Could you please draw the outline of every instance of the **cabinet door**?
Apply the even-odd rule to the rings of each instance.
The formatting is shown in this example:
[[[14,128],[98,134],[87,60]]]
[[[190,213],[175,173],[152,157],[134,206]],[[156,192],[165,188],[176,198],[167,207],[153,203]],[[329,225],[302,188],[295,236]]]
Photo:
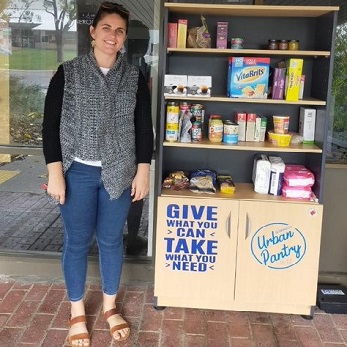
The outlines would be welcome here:
[[[155,294],[158,306],[170,306],[204,308],[225,309],[229,308],[234,300],[234,289],[237,233],[238,211],[238,201],[197,198],[182,198],[158,197],[155,271]]]
[[[317,204],[295,203],[283,203],[243,201],[240,205],[238,245],[237,256],[237,272],[235,300],[241,302],[251,302],[266,303],[270,306],[278,304],[289,305],[315,305],[319,259],[321,229],[323,206]]]

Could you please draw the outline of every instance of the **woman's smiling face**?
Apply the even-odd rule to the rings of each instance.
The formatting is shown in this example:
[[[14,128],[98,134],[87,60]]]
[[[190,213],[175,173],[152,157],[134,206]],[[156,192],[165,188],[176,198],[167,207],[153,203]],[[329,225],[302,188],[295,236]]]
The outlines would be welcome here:
[[[98,50],[104,54],[111,55],[115,55],[122,48],[127,37],[127,33],[126,22],[120,15],[116,14],[106,14],[98,23],[96,27],[90,26],[90,32],[91,36],[95,41],[94,50]]]

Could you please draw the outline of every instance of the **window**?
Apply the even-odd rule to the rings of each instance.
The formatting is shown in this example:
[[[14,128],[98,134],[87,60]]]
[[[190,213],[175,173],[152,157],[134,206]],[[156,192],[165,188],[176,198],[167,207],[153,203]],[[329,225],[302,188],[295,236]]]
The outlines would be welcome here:
[[[332,94],[332,107],[329,119],[328,144],[329,143],[327,155],[327,162],[336,163],[347,164],[347,21],[345,23],[338,25],[336,33],[335,55],[333,81]]]

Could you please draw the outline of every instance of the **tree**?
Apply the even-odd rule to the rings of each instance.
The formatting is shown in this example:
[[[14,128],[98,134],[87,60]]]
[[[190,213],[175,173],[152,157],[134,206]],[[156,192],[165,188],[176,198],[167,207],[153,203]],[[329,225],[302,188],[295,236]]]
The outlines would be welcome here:
[[[30,6],[37,0],[18,0],[13,2],[11,8],[19,13],[18,19],[18,23],[23,22],[21,21],[28,22],[33,22],[34,12],[30,11],[29,10]]]
[[[8,5],[8,1],[0,1],[0,22],[2,21],[6,21],[8,20],[8,16],[9,15],[5,14],[4,10],[6,9]]]
[[[347,23],[337,26],[336,34],[335,53],[334,67],[333,88],[333,92],[335,99],[335,108],[333,124],[333,130],[340,132],[347,132]]]
[[[44,0],[44,7],[47,13],[50,13],[54,17],[55,31],[55,37],[57,48],[57,62],[59,63],[63,61],[63,48],[64,40],[63,42],[64,35],[72,26],[73,22],[76,18],[76,7],[75,0]]]

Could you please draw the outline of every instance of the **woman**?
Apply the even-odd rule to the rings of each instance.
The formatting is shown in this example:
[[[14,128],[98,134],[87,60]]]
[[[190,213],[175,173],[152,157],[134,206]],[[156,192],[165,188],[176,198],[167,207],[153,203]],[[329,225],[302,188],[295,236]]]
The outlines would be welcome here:
[[[64,243],[62,255],[62,266],[67,289],[67,294],[71,304],[70,330],[68,340],[72,346],[89,346],[90,342],[86,324],[84,300],[88,253],[95,234],[99,250],[99,257],[103,296],[103,306],[104,318],[109,324],[111,334],[115,340],[124,340],[130,335],[130,329],[126,321],[117,313],[115,302],[121,275],[123,256],[123,230],[131,202],[143,199],[149,192],[149,174],[153,145],[153,138],[149,90],[145,80],[139,69],[129,64],[122,53],[128,30],[129,12],[121,5],[109,2],[102,2],[97,12],[90,30],[93,48],[90,52],[60,65],[49,86],[46,97],[43,126],[43,148],[48,171],[47,193],[59,202],[64,228]]]

